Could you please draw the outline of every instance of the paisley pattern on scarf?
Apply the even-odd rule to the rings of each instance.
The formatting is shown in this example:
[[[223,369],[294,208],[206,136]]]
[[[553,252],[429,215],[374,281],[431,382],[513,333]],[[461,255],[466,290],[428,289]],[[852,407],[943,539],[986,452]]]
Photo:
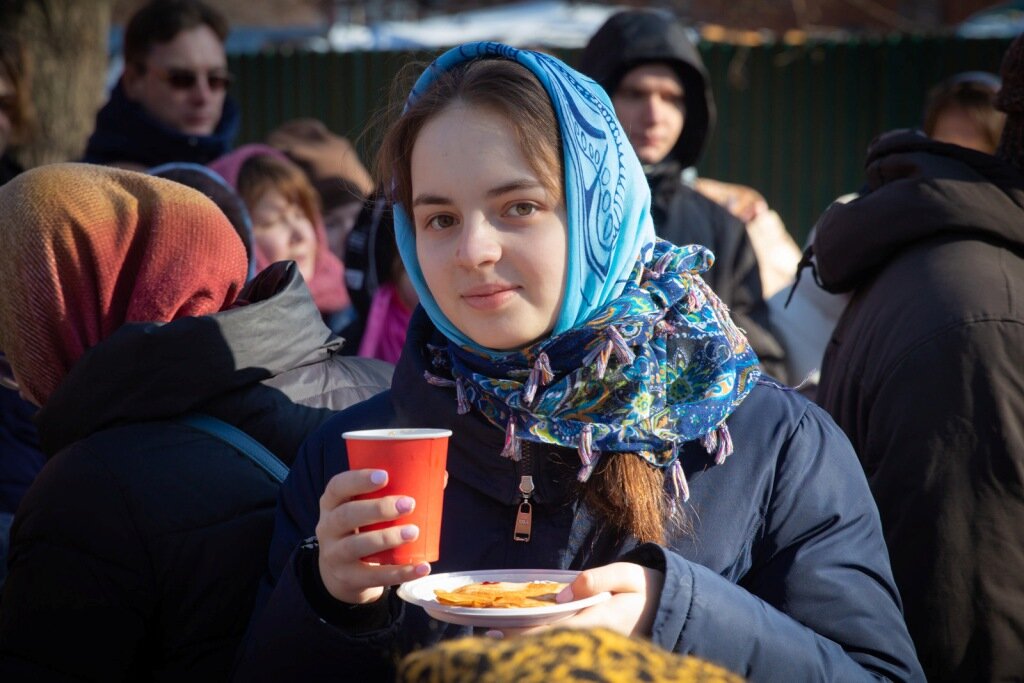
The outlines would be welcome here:
[[[425,70],[414,86],[406,106],[415,102],[442,73],[471,60],[488,58],[507,59],[525,66],[536,76],[550,97],[559,123],[562,144],[569,254],[565,293],[553,333],[563,333],[580,325],[596,311],[621,294],[643,248],[651,246],[656,238],[650,214],[650,192],[640,164],[616,118],[613,106],[604,91],[595,82],[548,55],[517,49],[499,43],[464,44],[443,54]],[[417,262],[414,225],[406,209],[399,204],[394,207],[396,238],[405,267],[430,319],[448,338],[498,359],[505,353],[485,348],[470,340],[446,318],[430,292]]]
[[[579,478],[586,481],[602,452],[631,452],[660,468],[671,468],[682,498],[689,496],[678,460],[680,445],[699,438],[720,465],[732,450],[725,421],[752,388],[760,373],[758,360],[742,333],[733,325],[726,308],[699,275],[713,263],[713,255],[701,246],[677,247],[660,239],[637,263],[622,295],[601,308],[585,324],[497,360],[453,343],[433,350],[434,373],[426,377],[433,384],[455,386],[461,413],[475,407],[492,423],[506,430],[505,456],[517,459],[519,439],[578,448],[582,464]]]

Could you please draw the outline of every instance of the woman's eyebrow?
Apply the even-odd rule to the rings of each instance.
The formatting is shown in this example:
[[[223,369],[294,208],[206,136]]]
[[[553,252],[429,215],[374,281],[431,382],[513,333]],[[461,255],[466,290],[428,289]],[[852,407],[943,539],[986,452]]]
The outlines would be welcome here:
[[[490,198],[496,197],[510,192],[535,189],[544,187],[536,179],[528,178],[524,178],[512,181],[491,189],[487,191],[486,196]]]
[[[454,203],[451,199],[437,195],[422,194],[419,195],[413,200],[412,205],[414,207],[422,205],[444,205]]]

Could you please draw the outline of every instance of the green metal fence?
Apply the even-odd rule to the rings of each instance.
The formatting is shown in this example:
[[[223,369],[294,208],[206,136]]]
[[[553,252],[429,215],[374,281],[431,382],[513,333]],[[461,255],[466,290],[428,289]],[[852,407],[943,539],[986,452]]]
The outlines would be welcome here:
[[[860,187],[865,149],[873,137],[884,130],[919,125],[924,97],[930,85],[955,72],[978,69],[996,72],[1010,40],[964,40],[952,38],[899,37],[789,46],[780,44],[751,47],[714,43],[700,45],[711,78],[718,107],[718,121],[711,144],[700,166],[701,175],[751,185],[762,192],[800,242],[815,219],[834,197]],[[372,155],[371,137],[361,135],[373,116],[386,104],[403,63],[430,60],[432,53],[307,53],[240,55],[231,57],[231,68],[238,78],[233,92],[240,102],[243,124],[239,142],[259,141],[280,122],[299,116],[315,116],[341,134],[360,141],[364,159]],[[572,65],[578,53],[570,51],[557,54]]]

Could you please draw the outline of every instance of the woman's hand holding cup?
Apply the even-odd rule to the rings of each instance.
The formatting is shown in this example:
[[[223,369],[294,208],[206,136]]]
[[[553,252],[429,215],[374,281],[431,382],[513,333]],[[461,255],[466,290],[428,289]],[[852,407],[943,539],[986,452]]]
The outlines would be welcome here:
[[[325,588],[337,600],[351,604],[365,604],[379,599],[385,587],[428,575],[430,568],[429,562],[420,562],[404,565],[377,565],[364,562],[360,558],[395,548],[416,539],[421,531],[415,524],[400,524],[386,528],[359,532],[359,528],[382,522],[390,522],[410,513],[417,502],[409,496],[399,495],[353,500],[357,496],[372,493],[386,487],[389,474],[384,470],[361,469],[343,472],[331,478],[320,500],[320,515],[316,530],[319,547],[319,569]]]

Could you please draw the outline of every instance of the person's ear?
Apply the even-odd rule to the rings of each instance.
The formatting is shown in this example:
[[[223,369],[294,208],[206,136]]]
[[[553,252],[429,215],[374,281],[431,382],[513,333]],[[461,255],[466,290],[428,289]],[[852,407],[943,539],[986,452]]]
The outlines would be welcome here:
[[[132,100],[138,100],[140,95],[143,80],[145,75],[143,67],[133,63],[130,63],[125,65],[122,75],[121,81],[125,95]]]

